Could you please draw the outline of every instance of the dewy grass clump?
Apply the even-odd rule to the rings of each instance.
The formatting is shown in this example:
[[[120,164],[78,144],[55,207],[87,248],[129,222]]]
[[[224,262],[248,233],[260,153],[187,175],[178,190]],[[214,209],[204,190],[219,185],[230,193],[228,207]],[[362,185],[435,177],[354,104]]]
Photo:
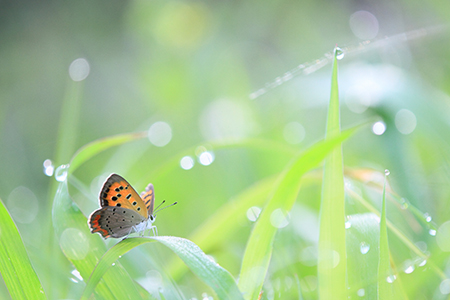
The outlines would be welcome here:
[[[119,242],[105,241],[88,231],[86,205],[81,195],[91,195],[90,188],[80,179],[98,154],[118,146],[135,145],[148,137],[147,132],[116,135],[95,141],[79,149],[64,168],[59,168],[50,189],[55,195],[51,206],[52,236],[45,263],[50,265],[50,272],[43,275],[36,271],[30,261],[30,249],[25,246],[18,230],[4,206],[0,207],[1,219],[0,271],[12,299],[76,298],[87,299],[194,299],[206,291],[218,299],[340,299],[397,299],[414,298],[415,288],[430,279],[442,281],[441,293],[445,294],[446,277],[441,269],[442,261],[434,260],[426,242],[419,243],[411,239],[403,217],[417,230],[435,230],[431,217],[422,215],[419,210],[394,192],[386,183],[380,185],[379,172],[356,167],[347,168],[342,143],[353,140],[356,134],[367,134],[365,126],[358,125],[342,131],[338,85],[338,59],[342,59],[344,52],[336,47],[332,61],[331,92],[324,139],[300,151],[267,139],[251,139],[212,141],[202,147],[219,155],[228,151],[267,151],[272,157],[283,156],[283,168],[277,173],[266,176],[234,196],[233,201],[221,203],[207,220],[198,217],[196,229],[189,238],[162,236],[131,237],[117,224],[122,221],[111,212],[101,225],[95,215],[89,219],[93,232],[100,231],[104,237],[127,237]],[[174,155],[143,174],[139,185],[151,177],[164,186],[184,158],[192,156],[197,146]],[[106,207],[129,194],[121,192],[130,186],[121,177],[102,189],[102,206]],[[129,193],[130,202],[119,203],[150,210],[143,218],[153,218],[153,202],[146,202],[148,194],[154,202],[153,185],[139,198]],[[70,115],[69,111],[76,110],[79,93],[75,87],[67,97],[62,116]],[[182,190],[187,199],[176,199],[182,208],[174,213],[192,214],[189,185]],[[71,143],[65,146],[60,138],[56,155],[58,164],[69,160],[67,153],[72,152]],[[69,117],[61,123],[60,136],[70,135],[77,118]],[[149,282],[139,276],[156,270],[160,280]],[[137,154],[126,162],[139,170]],[[140,214],[137,209],[123,217],[124,222]],[[415,270],[423,270],[414,279],[414,286],[409,281]],[[69,281],[74,271],[82,280]],[[194,160],[182,171],[191,172]],[[178,184],[171,180],[170,187],[175,190]],[[241,238],[240,243],[232,242],[237,235]],[[230,254],[231,250],[231,262],[222,258]],[[189,177],[193,186],[198,178]],[[246,219],[249,208],[254,215]],[[120,153],[110,161],[119,161]],[[99,183],[105,177],[99,174]],[[318,197],[318,185],[322,189]],[[110,233],[118,229],[120,234]]]

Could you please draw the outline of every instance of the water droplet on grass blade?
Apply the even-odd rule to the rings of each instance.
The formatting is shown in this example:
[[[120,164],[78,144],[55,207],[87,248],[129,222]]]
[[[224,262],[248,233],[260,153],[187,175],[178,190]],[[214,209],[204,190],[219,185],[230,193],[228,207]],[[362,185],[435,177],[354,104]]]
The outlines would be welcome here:
[[[391,275],[387,277],[386,280],[388,283],[392,283],[396,280],[396,276],[395,275]]]
[[[337,47],[335,49],[335,54],[337,59],[340,60],[344,58],[345,54],[341,48]]]
[[[388,176],[390,175],[390,171],[387,169],[385,169],[385,175]]]
[[[370,249],[370,245],[365,242],[361,242],[360,245],[360,252],[363,254],[367,254]]]
[[[58,167],[55,172],[55,178],[58,182],[62,182],[66,180],[67,176],[67,174],[69,166],[70,165],[66,164]]]
[[[258,218],[261,212],[261,208],[260,208],[256,206],[251,206],[247,211],[246,215],[249,220],[253,222],[255,222]]]

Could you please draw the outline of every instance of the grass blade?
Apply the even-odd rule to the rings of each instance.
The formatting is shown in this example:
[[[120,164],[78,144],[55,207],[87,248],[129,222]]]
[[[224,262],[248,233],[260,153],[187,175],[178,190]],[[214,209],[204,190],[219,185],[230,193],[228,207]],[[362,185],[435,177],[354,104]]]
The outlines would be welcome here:
[[[348,229],[346,229],[347,259],[347,275],[349,290],[349,299],[361,299],[362,296],[368,299],[376,299],[377,291],[377,276],[379,253],[378,249],[379,243],[379,217],[373,213],[363,213],[348,215]]]
[[[354,129],[347,131],[340,135],[326,141],[321,142],[311,147],[306,151],[295,157],[289,165],[281,175],[271,196],[254,227],[248,241],[241,267],[239,283],[239,288],[243,292],[246,299],[257,299],[262,287],[267,271],[271,257],[273,248],[272,247],[277,227],[272,224],[275,215],[285,214],[290,211],[297,197],[301,182],[301,177],[310,170],[318,166],[330,151],[340,144],[354,132]]]
[[[0,242],[0,272],[7,287],[12,299],[47,299],[38,277],[33,268],[20,235],[15,224],[1,200],[0,201],[0,231],[1,235]]]
[[[188,267],[202,280],[213,289],[219,299],[243,299],[241,294],[231,274],[207,257],[205,253],[196,245],[192,242],[186,239],[176,237],[162,236],[138,238],[128,238],[117,244],[109,250],[105,254],[99,262],[91,275],[81,299],[88,299],[95,287],[106,272],[119,257],[132,249],[142,244],[157,241],[163,244],[172,250],[177,256],[181,258]]]
[[[88,160],[95,155],[109,148],[123,144],[128,142],[147,137],[147,132],[139,132],[133,133],[122,134],[96,140],[86,145],[78,150],[72,158],[70,164],[69,172],[73,173],[79,166]]]
[[[322,299],[347,299],[346,274],[346,256],[345,233],[344,187],[342,147],[336,147],[325,160],[324,171],[324,176],[322,190],[322,198],[320,212],[320,231],[319,238],[318,269],[319,297]],[[331,91],[330,101],[327,120],[326,139],[330,139],[340,134],[339,98],[338,85],[338,72],[336,55],[337,51],[335,51],[335,57],[333,67]]]
[[[386,183],[386,178],[383,188],[382,207],[381,211],[380,226],[379,258],[378,269],[378,299],[395,299],[393,283],[395,278],[392,272],[390,264],[390,260],[388,240],[386,220],[386,199],[385,195]]]
[[[67,188],[67,181],[62,181],[59,186],[53,204],[53,222],[55,230],[61,249],[66,257],[75,267],[84,279],[88,278],[97,263],[106,251],[106,247],[100,236],[91,234],[88,227],[86,218],[70,198]],[[109,299],[140,299],[143,297],[132,279],[122,266],[118,263],[114,268],[109,270],[105,275],[95,291],[100,298]]]

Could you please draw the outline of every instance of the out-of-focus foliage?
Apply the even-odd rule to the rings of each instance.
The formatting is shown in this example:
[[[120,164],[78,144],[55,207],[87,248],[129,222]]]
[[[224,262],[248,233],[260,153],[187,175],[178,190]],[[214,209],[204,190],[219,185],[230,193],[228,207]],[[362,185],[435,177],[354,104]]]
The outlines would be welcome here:
[[[34,270],[49,299],[80,298],[93,267],[104,252],[118,242],[90,234],[85,219],[98,205],[98,193],[105,178],[112,172],[123,175],[139,192],[151,181],[155,187],[156,200],[179,203],[157,215],[158,234],[189,238],[237,279],[254,220],[275,191],[276,179],[296,154],[324,138],[331,82],[331,64],[307,75],[301,74],[254,100],[248,96],[302,63],[313,63],[336,46],[356,45],[368,39],[373,42],[339,60],[340,121],[343,129],[371,122],[343,144],[346,242],[349,297],[355,299],[376,295],[377,277],[357,272],[377,270],[379,232],[376,228],[382,203],[384,169],[390,169],[386,191],[386,224],[392,271],[410,299],[446,299],[450,293],[449,265],[450,237],[450,122],[450,33],[446,28],[450,15],[449,2],[398,1],[388,2],[318,1],[102,1],[4,2],[0,4],[0,154],[2,161],[0,176],[0,196],[17,227]],[[273,242],[272,256],[263,287],[262,299],[318,299],[317,263],[322,169],[305,174],[300,192],[285,224],[279,228]],[[139,246],[121,257],[114,273],[136,293],[155,296],[195,298],[214,295],[212,290],[187,269],[171,251],[156,242]],[[57,166],[68,164],[78,149],[97,139],[114,136],[87,149],[74,159],[77,169],[70,173],[67,202],[54,202],[59,179],[63,181],[64,171]],[[369,47],[374,41],[419,29],[423,36],[413,40],[386,39],[379,47]],[[115,295],[111,274],[104,277],[96,296]],[[11,297],[4,283],[0,282],[0,299]],[[382,135],[374,134],[373,123],[386,128]],[[64,235],[66,223],[80,227]],[[138,133],[149,130],[149,138]],[[215,218],[220,226],[213,227]]]

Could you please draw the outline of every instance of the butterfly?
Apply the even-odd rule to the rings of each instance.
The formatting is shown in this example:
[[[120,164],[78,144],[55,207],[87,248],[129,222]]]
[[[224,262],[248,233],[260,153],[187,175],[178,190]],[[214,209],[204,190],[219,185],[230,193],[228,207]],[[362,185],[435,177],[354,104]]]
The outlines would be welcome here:
[[[146,229],[152,229],[155,234],[156,227],[151,224],[155,221],[154,202],[155,198],[153,185],[150,183],[140,195],[135,190],[124,178],[117,174],[111,174],[103,185],[99,196],[101,208],[93,212],[88,219],[88,224],[92,233],[98,233],[104,238],[115,238],[128,237],[129,233],[137,232],[144,233]]]

